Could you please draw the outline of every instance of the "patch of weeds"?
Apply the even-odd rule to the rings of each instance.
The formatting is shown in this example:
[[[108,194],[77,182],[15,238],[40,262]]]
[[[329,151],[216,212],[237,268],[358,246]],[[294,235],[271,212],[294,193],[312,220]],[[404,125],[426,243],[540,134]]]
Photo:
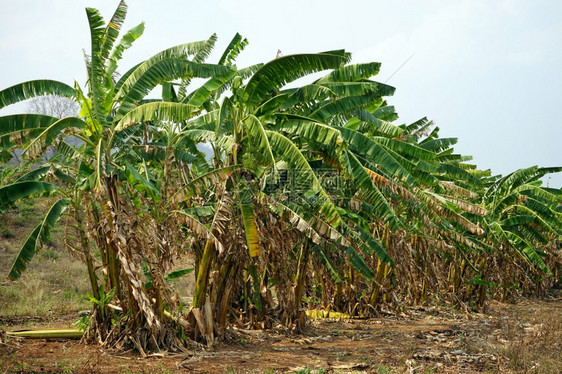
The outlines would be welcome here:
[[[7,239],[13,238],[15,236],[12,229],[8,227],[4,227],[6,228],[2,228],[0,234],[1,236]]]
[[[76,295],[76,291],[74,290],[64,290],[62,294],[65,300],[74,300]]]
[[[88,328],[91,318],[91,316],[89,315],[82,315],[80,318],[75,321],[72,325],[75,327],[79,328],[80,331],[86,331],[87,327]]]
[[[303,369],[302,369],[297,372],[297,374],[310,374],[312,372],[312,368],[308,367],[307,367]]]
[[[5,356],[0,356],[0,372],[5,373],[9,372],[7,370],[8,367],[13,367],[17,361],[17,358],[11,353],[6,353]],[[4,327],[0,326],[0,330]]]
[[[33,217],[37,215],[37,209],[33,206],[24,206],[20,208],[20,213],[22,217]]]
[[[72,373],[73,371],[73,370],[70,359],[66,359],[64,360],[56,363],[57,370],[58,369],[60,369],[62,373]]]
[[[365,363],[369,363],[370,359],[368,356],[360,356],[359,355],[358,360]]]
[[[526,314],[521,311],[507,315],[493,327],[501,333],[500,338],[506,343],[499,346],[488,343],[488,347],[492,352],[509,360],[509,369],[517,373],[559,373],[562,360],[562,352],[559,345],[562,340],[562,320],[559,313],[553,313],[550,307],[537,308],[528,310],[533,314]],[[485,362],[484,367],[493,370],[493,364]]]
[[[374,368],[376,373],[379,374],[386,374],[390,373],[390,369],[388,366],[377,364]]]
[[[170,374],[174,373],[173,371],[163,368],[163,367],[160,363],[157,368],[155,372],[155,373],[162,374]]]
[[[28,371],[29,367],[29,365],[25,362],[20,362],[16,367],[17,371],[19,372],[23,372]]]
[[[33,207],[35,205],[35,201],[31,198],[30,197],[26,197],[19,200],[22,204],[29,207]]]

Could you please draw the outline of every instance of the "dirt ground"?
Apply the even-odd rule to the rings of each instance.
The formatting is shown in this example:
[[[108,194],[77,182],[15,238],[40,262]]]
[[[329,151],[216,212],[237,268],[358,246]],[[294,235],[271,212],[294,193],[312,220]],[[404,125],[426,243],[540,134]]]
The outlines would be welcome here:
[[[220,343],[210,350],[195,348],[187,354],[161,353],[142,359],[133,352],[112,352],[74,340],[58,341],[5,338],[0,340],[0,369],[2,373],[22,372],[51,373],[170,373],[183,372],[206,373],[286,373],[471,373],[482,372],[499,373],[503,372],[562,373],[562,297],[552,297],[548,299],[536,300],[526,299],[514,304],[491,302],[485,314],[456,312],[445,308],[416,308],[400,314],[388,313],[383,316],[366,320],[312,320],[303,334],[292,334],[281,328],[265,331],[231,330],[230,341]],[[72,316],[64,316],[58,321],[25,320],[1,321],[6,326],[41,326],[59,324]]]

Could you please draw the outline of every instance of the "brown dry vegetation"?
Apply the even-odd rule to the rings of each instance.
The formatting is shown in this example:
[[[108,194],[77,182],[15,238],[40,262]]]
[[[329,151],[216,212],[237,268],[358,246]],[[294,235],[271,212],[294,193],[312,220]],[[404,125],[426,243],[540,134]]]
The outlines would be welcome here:
[[[479,372],[498,373],[559,373],[562,366],[562,299],[558,297],[547,300],[522,300],[516,304],[491,303],[488,314],[463,314],[443,308],[425,308],[411,309],[406,313],[365,320],[326,320],[310,322],[303,334],[294,335],[279,327],[267,332],[230,329],[227,340],[209,351],[195,346],[187,355],[156,354],[142,360],[135,352],[120,352],[105,350],[76,341],[59,341],[10,339],[0,346],[2,372],[49,372],[166,373],[187,372],[210,373],[289,372],[312,373],[475,373]]]
[[[16,256],[27,236],[44,215],[53,199],[24,199],[18,202],[7,212],[1,216],[0,227],[0,329],[15,321],[19,323],[29,317],[31,321],[36,317],[42,321],[52,319],[57,320],[61,314],[66,315],[81,310],[90,308],[91,304],[87,301],[86,296],[91,291],[84,264],[80,260],[73,258],[65,248],[63,242],[64,225],[59,225],[52,230],[51,241],[38,252],[33,260],[28,264],[28,268],[17,281],[10,281],[6,277]],[[193,283],[188,279],[182,279],[175,282],[175,287],[181,295],[189,294]],[[187,258],[181,265],[187,267],[190,262]]]
[[[82,309],[90,308],[84,297],[89,290],[89,284],[85,274],[83,264],[79,261],[73,259],[63,247],[61,238],[62,226],[55,228],[51,240],[37,255],[19,280],[13,282],[6,279],[11,266],[26,237],[43,216],[49,203],[48,199],[25,199],[16,203],[9,212],[3,214],[0,226],[0,272],[1,276],[0,287],[0,328],[4,323],[4,319],[13,316],[33,316],[45,317]]]
[[[238,373],[255,372],[346,373],[351,372],[398,373],[518,372],[523,373],[560,373],[562,366],[562,298],[556,294],[543,299],[522,299],[513,304],[490,302],[486,314],[462,313],[447,306],[405,309],[401,314],[389,311],[380,317],[366,320],[312,320],[303,333],[295,336],[280,325],[269,331],[230,329],[226,340],[210,351],[194,345],[188,354],[176,355],[161,353],[142,360],[135,352],[117,352],[74,341],[23,340],[0,335],[0,372],[47,372],[170,373],[175,372]],[[0,286],[0,330],[12,331],[24,327],[67,327],[79,318],[78,311],[91,307],[83,298],[89,290],[82,264],[62,249],[61,230],[54,232],[51,243],[40,251],[18,282],[1,281]],[[49,204],[43,200],[24,200],[3,215],[0,224],[0,273],[5,277],[22,241]],[[185,281],[177,287],[182,296],[192,294],[190,281]]]

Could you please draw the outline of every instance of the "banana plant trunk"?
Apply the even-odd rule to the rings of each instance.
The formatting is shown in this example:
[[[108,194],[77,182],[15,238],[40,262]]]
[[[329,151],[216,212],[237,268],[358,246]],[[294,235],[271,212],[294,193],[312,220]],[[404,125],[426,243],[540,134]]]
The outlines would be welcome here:
[[[295,282],[294,309],[291,314],[292,323],[295,320],[298,324],[303,318],[300,317],[300,311],[305,289],[306,279],[306,271],[309,260],[310,252],[310,246],[308,242],[305,242],[301,247],[300,255],[297,267],[297,273],[295,276]],[[297,326],[298,330],[305,326]]]

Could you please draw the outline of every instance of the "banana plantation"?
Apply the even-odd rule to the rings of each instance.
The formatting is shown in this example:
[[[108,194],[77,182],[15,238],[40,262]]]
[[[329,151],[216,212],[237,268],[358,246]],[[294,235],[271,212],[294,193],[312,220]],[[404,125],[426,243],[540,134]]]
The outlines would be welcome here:
[[[438,127],[425,118],[410,124],[400,124],[395,108],[387,102],[396,89],[373,79],[381,69],[378,62],[351,62],[351,53],[341,50],[282,56],[265,63],[239,67],[234,63],[249,42],[237,33],[223,51],[214,51],[217,37],[168,48],[124,71],[118,68],[122,56],[143,33],[144,23],[122,33],[127,7],[122,1],[107,24],[96,9],[86,9],[91,35],[91,48],[84,57],[88,81],[71,85],[53,80],[28,81],[0,90],[0,108],[35,97],[51,94],[69,98],[81,105],[79,117],[56,118],[39,114],[20,114],[0,116],[0,155],[6,163],[14,150],[22,150],[26,162],[17,168],[2,168],[0,194],[0,213],[21,197],[44,195],[56,197],[50,210],[22,244],[8,277],[17,280],[57,224],[64,227],[66,249],[82,261],[91,286],[92,315],[85,327],[85,338],[102,345],[148,352],[185,349],[194,341],[210,345],[224,337],[232,326],[263,330],[279,324],[298,331],[304,327],[309,309],[333,311],[366,318],[385,308],[446,302],[469,310],[481,310],[489,298],[504,300],[516,295],[541,294],[562,280],[562,190],[542,186],[543,176],[562,171],[562,167],[529,167],[501,177],[482,170],[454,150],[456,138],[441,138]],[[173,280],[191,273],[195,283],[193,295],[181,295],[174,289]],[[57,154],[44,162],[43,153],[54,148]],[[69,145],[68,136],[79,138],[81,146]],[[194,267],[179,266],[190,258]]]

